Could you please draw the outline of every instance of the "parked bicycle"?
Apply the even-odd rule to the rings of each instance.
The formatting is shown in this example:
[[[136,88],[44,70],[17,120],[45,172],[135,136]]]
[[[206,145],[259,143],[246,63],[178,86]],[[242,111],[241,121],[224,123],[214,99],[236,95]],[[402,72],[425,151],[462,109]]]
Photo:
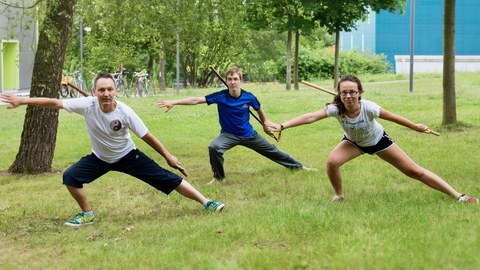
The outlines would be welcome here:
[[[68,85],[69,83],[73,83],[73,76],[69,75],[71,74],[65,73],[67,74],[62,74],[61,86],[60,91],[60,96],[64,98],[65,98],[72,95],[71,91],[76,91],[71,89]]]
[[[87,94],[88,96],[88,91],[85,82],[82,77],[80,71],[76,71],[72,73],[67,73],[63,74],[61,83],[60,94],[63,98],[70,97],[74,98],[75,97],[79,97],[82,93],[83,95]]]
[[[114,76],[116,86],[117,94],[118,97],[130,97],[130,90],[128,85],[126,75],[125,77],[126,73],[125,71],[123,72],[113,73],[113,78]]]

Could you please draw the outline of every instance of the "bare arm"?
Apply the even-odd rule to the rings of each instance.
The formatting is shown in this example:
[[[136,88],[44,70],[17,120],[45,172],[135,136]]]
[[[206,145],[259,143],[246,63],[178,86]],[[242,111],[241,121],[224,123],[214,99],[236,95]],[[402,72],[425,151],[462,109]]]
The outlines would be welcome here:
[[[401,116],[391,112],[382,108],[380,110],[380,118],[383,119],[393,122],[411,129],[417,131],[417,132],[430,133],[430,131],[426,125],[422,124],[416,124],[409,120]]]
[[[304,114],[292,119],[287,121],[283,123],[283,127],[284,129],[302,125],[312,123],[322,119],[327,118],[326,108],[323,108],[319,110],[318,111]],[[268,128],[269,127],[273,129],[271,130],[277,132],[281,131],[281,126],[282,125],[273,123],[274,122],[267,121]]]
[[[170,154],[169,152],[163,145],[152,133],[148,132],[142,139],[160,154],[164,157],[168,164],[170,166],[180,171],[183,175],[188,176],[188,172],[183,168],[177,158]]]
[[[257,111],[259,118],[261,122],[265,133],[271,136],[273,135],[273,131],[267,126],[267,119],[266,114],[262,107]]]
[[[165,112],[167,112],[175,105],[195,105],[199,104],[206,103],[206,98],[204,97],[191,97],[187,98],[167,101],[168,100],[160,100],[157,102],[157,106],[161,108],[162,107],[166,107]]]
[[[12,109],[17,107],[21,105],[28,105],[47,108],[54,109],[63,109],[62,101],[58,99],[52,98],[37,97],[35,98],[23,97],[19,97],[12,94],[6,93],[4,94],[0,94],[0,100],[3,102],[11,104],[12,105],[7,107],[8,109]]]

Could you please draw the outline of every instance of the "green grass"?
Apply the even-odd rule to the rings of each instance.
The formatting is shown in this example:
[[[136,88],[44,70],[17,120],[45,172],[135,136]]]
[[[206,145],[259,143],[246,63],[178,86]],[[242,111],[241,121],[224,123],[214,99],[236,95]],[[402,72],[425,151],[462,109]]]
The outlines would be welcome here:
[[[122,99],[138,113],[150,129],[181,162],[190,173],[189,181],[203,193],[226,204],[225,212],[218,214],[205,213],[200,205],[175,193],[167,196],[126,175],[112,172],[85,187],[97,217],[94,225],[78,228],[67,227],[62,224],[80,210],[61,183],[62,172],[81,157],[91,152],[83,118],[61,111],[54,162],[55,173],[31,176],[23,176],[0,173],[0,269],[62,269],[73,268],[116,269],[441,269],[480,268],[479,206],[459,204],[447,196],[408,178],[375,156],[362,156],[343,166],[344,186],[347,201],[342,204],[331,204],[333,192],[325,172],[325,159],[342,137],[341,128],[335,119],[326,119],[314,124],[286,130],[278,146],[303,162],[306,166],[319,168],[318,172],[290,171],[245,148],[237,147],[225,153],[226,182],[220,185],[205,185],[212,177],[206,148],[219,132],[216,106],[205,105],[176,107],[166,114],[155,106],[156,100],[205,95],[219,89],[181,90],[180,95],[168,92],[159,97]],[[383,107],[440,132],[441,136],[424,135],[394,124],[380,120],[396,143],[419,164],[438,174],[459,191],[479,196],[479,166],[480,78],[478,74],[457,74],[457,115],[460,125],[447,129],[441,128],[442,114],[442,80],[440,76],[427,75],[416,78],[413,94],[408,91],[408,81],[374,84],[368,82],[409,79],[390,75],[366,77],[364,98],[377,102]],[[245,84],[244,88],[256,94],[271,121],[281,122],[303,113],[318,110],[331,100],[331,96],[302,86],[300,91],[285,92],[283,85],[263,85]],[[15,158],[22,130],[25,107],[10,111],[0,106],[0,171],[6,171]],[[168,167],[163,159],[142,141],[134,138],[138,147],[164,166]],[[312,82],[324,86],[332,82]],[[261,132],[259,125],[252,120],[254,127]]]

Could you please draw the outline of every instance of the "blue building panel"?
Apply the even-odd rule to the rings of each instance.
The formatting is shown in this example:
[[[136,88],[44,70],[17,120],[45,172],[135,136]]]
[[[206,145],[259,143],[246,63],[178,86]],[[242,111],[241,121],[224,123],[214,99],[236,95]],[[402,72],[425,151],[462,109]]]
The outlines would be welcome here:
[[[395,55],[410,55],[410,41],[411,1],[409,0],[404,10],[404,14],[400,14],[399,12],[391,13],[382,10],[379,14],[371,13],[369,17],[369,23],[362,22],[358,24],[358,30],[348,33],[342,32],[341,37],[344,42],[342,49],[347,50],[354,48],[361,48],[362,42],[358,34],[364,34],[363,49],[378,54],[385,54],[393,68],[395,65]],[[414,51],[415,55],[443,55],[443,32],[444,0],[415,0],[415,36]],[[462,0],[456,2],[456,26],[455,24],[456,39],[455,49],[457,55],[480,55],[480,46],[474,45],[480,41],[480,0]],[[353,35],[353,43],[351,38]]]

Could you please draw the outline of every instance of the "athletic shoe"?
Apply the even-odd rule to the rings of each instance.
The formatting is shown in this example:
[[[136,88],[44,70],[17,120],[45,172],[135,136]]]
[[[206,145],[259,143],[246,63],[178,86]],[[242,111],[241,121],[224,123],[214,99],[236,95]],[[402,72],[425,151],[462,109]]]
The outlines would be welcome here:
[[[342,202],[344,200],[344,196],[334,195],[332,198],[332,202]]]
[[[470,197],[465,194],[461,194],[463,195],[460,195],[457,199],[458,202],[475,203],[479,203],[479,199],[478,198]]]
[[[208,201],[205,207],[206,210],[214,212],[219,212],[223,210],[224,209],[224,205],[223,203],[210,200],[211,201]]]
[[[82,212],[80,213],[79,213],[72,219],[66,222],[66,223],[63,225],[79,227],[78,226],[93,224],[94,219],[94,215],[93,215],[90,217],[85,214]]]

